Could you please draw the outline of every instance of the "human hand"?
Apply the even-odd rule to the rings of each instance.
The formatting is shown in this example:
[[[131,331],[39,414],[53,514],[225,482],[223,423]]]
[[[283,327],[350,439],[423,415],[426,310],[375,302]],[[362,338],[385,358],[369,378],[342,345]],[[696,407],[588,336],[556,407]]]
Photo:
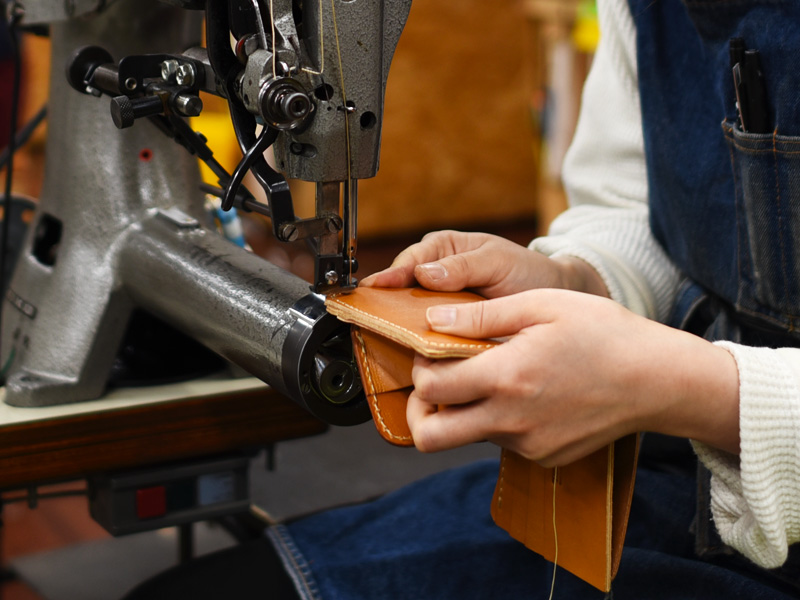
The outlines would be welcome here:
[[[469,288],[488,298],[504,296],[531,289],[546,287],[573,289],[607,296],[605,285],[593,269],[583,261],[569,258],[554,260],[503,238],[483,233],[468,233],[453,231],[439,231],[427,235],[418,243],[401,252],[387,269],[363,279],[359,285],[378,287],[410,287],[416,283],[431,290],[444,291],[458,291]]]
[[[627,434],[639,431],[654,431],[696,439],[730,451],[738,451],[738,373],[733,358],[726,351],[702,339],[640,317],[607,299],[561,290],[533,290],[479,303],[429,308],[428,319],[433,330],[475,338],[514,336],[503,344],[470,359],[434,361],[416,357],[413,372],[414,390],[409,399],[407,416],[415,444],[421,451],[437,451],[487,439],[546,466],[566,465]]]

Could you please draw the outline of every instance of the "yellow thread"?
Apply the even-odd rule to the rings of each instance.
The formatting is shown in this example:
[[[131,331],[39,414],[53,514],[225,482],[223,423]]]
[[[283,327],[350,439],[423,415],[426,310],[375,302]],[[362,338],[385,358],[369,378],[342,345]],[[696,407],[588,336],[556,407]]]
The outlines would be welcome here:
[[[502,500],[504,489],[504,480],[506,460],[507,455],[505,451],[501,452],[500,470],[498,487],[497,502],[497,506],[498,510],[502,510]]]
[[[371,314],[363,310],[347,304],[337,299],[332,298],[328,298],[328,304],[331,306],[338,304],[348,309],[368,317],[373,320],[389,325],[394,329],[404,332],[429,346],[444,348],[483,349],[492,349],[496,344],[477,344],[459,343],[451,342],[447,343],[430,340],[412,330],[405,328],[385,319]],[[341,319],[347,322],[345,317],[341,315],[336,315]]]
[[[346,149],[347,171],[347,178],[349,182],[352,178],[351,167],[352,160],[350,142],[350,134],[349,113],[347,103],[347,99],[341,53],[337,19],[335,5],[335,0],[331,0],[331,6],[334,29],[337,57],[340,75],[340,83],[342,91],[342,99],[344,106]]]
[[[336,0],[331,0],[331,6],[338,63],[339,69],[345,125],[346,161],[347,179],[345,183],[345,196],[343,199],[344,209],[348,222],[351,216],[350,210],[353,197],[352,156],[350,122],[350,109],[348,105],[339,36],[335,4]],[[350,279],[352,278],[353,261],[354,255],[353,256],[354,247],[349,239],[352,233],[347,225],[345,231],[348,232],[348,240],[343,239],[343,246],[347,244],[347,250],[342,252],[346,255],[348,260]]]
[[[556,526],[556,490],[558,474],[558,467],[555,467],[553,473],[553,484],[552,507],[552,515],[554,535],[555,550],[553,564],[553,574],[550,593],[549,600],[553,599],[558,557],[558,538]]]
[[[277,72],[276,63],[277,59],[276,48],[276,33],[274,13],[274,5],[273,0],[270,0],[269,4],[270,12],[271,27],[272,41],[272,68],[273,78],[277,78]]]
[[[403,441],[410,441],[413,439],[409,436],[403,436],[397,435],[391,431],[385,422],[379,405],[377,401],[377,391],[373,379],[372,373],[369,364],[366,347],[365,343],[360,331],[356,330],[356,334],[364,357],[363,363],[365,368],[367,381],[370,389],[367,394],[371,405],[375,412],[377,418],[382,430],[392,438]]]

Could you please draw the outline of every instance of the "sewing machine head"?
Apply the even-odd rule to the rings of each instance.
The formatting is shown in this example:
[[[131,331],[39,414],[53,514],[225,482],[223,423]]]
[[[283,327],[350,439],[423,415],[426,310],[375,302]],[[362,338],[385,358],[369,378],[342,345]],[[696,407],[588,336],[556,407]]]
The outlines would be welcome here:
[[[410,7],[410,0],[22,0],[14,3],[25,24],[49,23],[55,66],[51,74],[48,137],[43,190],[33,227],[16,267],[4,307],[2,352],[7,369],[6,402],[25,407],[93,399],[101,394],[131,314],[140,308],[287,394],[328,422],[346,424],[369,418],[345,329],[324,310],[321,294],[355,286],[357,181],[377,173],[384,91],[390,62]],[[217,176],[222,207],[256,211],[270,216],[278,240],[307,239],[317,262],[312,289],[304,281],[229,243],[207,227],[195,155],[206,161]],[[202,137],[183,120],[202,111],[201,91],[226,97],[243,159],[233,173],[225,172]],[[286,177],[316,182],[316,210],[313,218],[296,217]],[[268,204],[261,204],[241,183],[250,171],[266,193]],[[206,45],[199,44],[203,15],[206,23]],[[272,147],[274,168],[263,154]],[[60,60],[69,58],[66,79]]]
[[[310,240],[315,256],[314,290],[322,293],[355,286],[357,234],[357,181],[377,174],[384,93],[391,59],[410,7],[410,0],[388,2],[273,0],[171,0],[182,8],[206,10],[206,49],[193,48],[179,55],[153,54],[125,57],[114,65],[111,55],[96,47],[82,48],[73,56],[68,71],[71,84],[80,91],[111,94],[114,123],[121,128],[131,126],[137,118],[161,115],[196,116],[202,109],[199,90],[226,97],[244,159],[232,177],[219,172],[223,211],[234,206],[270,215],[275,236],[281,241]],[[315,217],[297,219],[285,177],[317,182]],[[269,199],[269,206],[258,205],[246,191],[237,197],[243,175],[250,169]],[[273,149],[278,174],[263,156],[269,146]]]

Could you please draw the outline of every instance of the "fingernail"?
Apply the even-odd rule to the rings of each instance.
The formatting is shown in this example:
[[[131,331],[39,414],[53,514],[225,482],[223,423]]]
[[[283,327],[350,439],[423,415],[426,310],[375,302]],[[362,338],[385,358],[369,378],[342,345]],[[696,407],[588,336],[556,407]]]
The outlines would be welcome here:
[[[378,274],[372,274],[370,275],[365,277],[359,281],[359,286],[369,287],[372,282],[376,279],[377,275]]]
[[[395,271],[400,271],[401,269],[397,267],[391,267],[391,266],[365,277],[360,281],[360,285],[367,286],[373,285],[375,281],[385,278],[388,275]]]
[[[432,327],[450,327],[454,325],[456,320],[456,307],[440,306],[435,306],[427,309],[426,317],[429,323]]]
[[[447,277],[447,270],[439,263],[433,262],[419,265],[418,268],[432,281],[437,281]]]

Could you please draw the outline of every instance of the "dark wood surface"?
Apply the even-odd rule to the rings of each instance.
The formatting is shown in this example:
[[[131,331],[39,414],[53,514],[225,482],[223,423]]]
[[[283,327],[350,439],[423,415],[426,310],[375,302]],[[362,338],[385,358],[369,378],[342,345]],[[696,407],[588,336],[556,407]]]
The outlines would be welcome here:
[[[4,426],[0,425],[0,489],[8,489],[49,482],[81,479],[92,474],[113,469],[121,469],[242,449],[262,447],[278,441],[323,433],[328,427],[288,399],[267,388],[197,398],[191,398]]]

